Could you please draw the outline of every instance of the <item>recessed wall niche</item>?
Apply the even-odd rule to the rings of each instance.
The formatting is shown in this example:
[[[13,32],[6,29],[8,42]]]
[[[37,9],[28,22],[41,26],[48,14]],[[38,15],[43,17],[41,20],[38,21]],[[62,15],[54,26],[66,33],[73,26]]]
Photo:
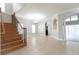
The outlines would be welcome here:
[[[58,20],[55,18],[53,21],[53,30],[56,31],[58,30]]]

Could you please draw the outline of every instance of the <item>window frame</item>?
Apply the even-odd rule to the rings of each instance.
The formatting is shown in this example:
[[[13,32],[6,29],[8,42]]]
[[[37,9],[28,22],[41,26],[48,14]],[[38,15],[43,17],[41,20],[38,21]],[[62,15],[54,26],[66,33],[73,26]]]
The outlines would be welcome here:
[[[65,19],[66,22],[76,21],[78,20],[78,15],[73,15]],[[77,16],[77,19],[76,20],[72,20],[72,18],[71,20],[72,16]],[[67,19],[71,19],[68,21],[67,20]]]

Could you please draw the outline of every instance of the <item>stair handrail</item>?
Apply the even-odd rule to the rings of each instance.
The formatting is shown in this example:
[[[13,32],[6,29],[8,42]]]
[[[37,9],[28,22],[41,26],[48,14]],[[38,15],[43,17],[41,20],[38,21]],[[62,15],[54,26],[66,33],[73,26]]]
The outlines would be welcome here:
[[[23,28],[20,22],[16,19],[16,21],[20,26],[22,28],[23,30]],[[15,16],[15,18],[16,18],[16,17]]]
[[[24,28],[16,17],[15,13],[11,15],[14,17],[12,20],[15,20],[16,24],[16,27],[19,27],[17,25],[19,24],[21,28],[22,30],[23,28],[23,39],[25,46],[27,43],[26,42],[27,36],[26,32],[27,34],[27,28]]]
[[[4,22],[3,21],[2,16],[2,12],[0,7],[0,11],[1,21],[1,30],[2,30],[0,34],[5,34]]]

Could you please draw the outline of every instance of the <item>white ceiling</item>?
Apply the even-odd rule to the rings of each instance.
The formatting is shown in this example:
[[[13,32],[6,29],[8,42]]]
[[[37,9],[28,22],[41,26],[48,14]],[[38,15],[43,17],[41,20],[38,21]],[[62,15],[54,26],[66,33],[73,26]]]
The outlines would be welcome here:
[[[63,12],[71,9],[78,8],[79,6],[79,4],[75,3],[77,4],[69,3],[71,4],[66,3],[60,4],[62,3],[32,3],[20,4],[20,3],[16,6],[13,7],[16,9],[14,9],[16,12],[17,16],[21,16],[26,17],[26,15],[30,13],[30,14],[33,13],[39,13],[44,15],[48,17],[54,15],[54,14]],[[15,5],[16,5],[16,4],[15,3]]]
[[[13,6],[13,11],[17,12],[18,11],[23,8],[25,4],[21,3],[14,3]]]

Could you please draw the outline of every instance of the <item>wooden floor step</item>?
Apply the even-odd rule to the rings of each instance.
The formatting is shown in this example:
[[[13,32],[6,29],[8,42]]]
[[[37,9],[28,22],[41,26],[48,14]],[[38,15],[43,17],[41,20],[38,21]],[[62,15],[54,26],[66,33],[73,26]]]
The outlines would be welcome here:
[[[22,44],[19,44],[15,46],[9,47],[11,48],[3,49],[1,50],[1,54],[5,54],[14,50],[20,48],[24,46],[24,43],[20,43]]]
[[[9,39],[11,38],[8,39],[5,39],[1,40],[1,44],[7,43],[18,40],[23,39],[21,37],[18,37],[14,38]]]
[[[22,38],[19,36],[15,36],[13,37],[4,37],[5,40],[9,40],[13,39]]]
[[[5,36],[5,38],[9,37],[13,38],[11,37],[18,37],[16,36],[20,37],[22,35],[18,34],[14,34],[8,35],[10,34],[5,34],[4,38]]]
[[[18,31],[14,30],[7,30],[6,29],[5,34],[10,34],[8,35],[13,34],[18,34]]]
[[[5,29],[16,29],[16,26],[12,24],[10,25],[9,23],[8,25],[6,24],[7,25],[4,24]]]
[[[14,41],[7,43],[1,45],[1,49],[6,49],[19,44],[23,43],[23,40],[17,40],[15,41]]]
[[[6,33],[11,32],[13,33],[14,31],[16,34],[17,30],[5,30],[5,32],[8,32]]]
[[[23,43],[22,37],[18,32],[16,25],[15,25],[11,23],[4,23],[5,33],[5,35],[2,35],[1,38],[0,42],[2,43],[0,43],[1,51],[0,49],[1,54],[4,54],[11,51],[21,47],[24,46],[24,41]],[[0,27],[0,29],[1,29],[1,28]]]
[[[18,34],[18,32],[12,31],[14,32],[10,31],[6,31],[5,34],[10,34],[8,35],[14,34]]]
[[[21,39],[21,37],[19,36],[16,36],[12,37],[4,37],[5,41],[8,40],[8,41],[11,40],[17,39]],[[6,39],[5,40],[5,38],[6,38]]]
[[[16,37],[14,38],[6,38],[5,40],[1,40],[2,43],[0,44],[8,43],[13,41],[20,40],[22,38],[20,37]]]
[[[3,25],[6,27],[17,27],[14,25]]]
[[[5,30],[17,30],[17,28],[13,27],[5,27]]]
[[[16,26],[14,24],[10,23],[4,23],[5,26]]]
[[[17,31],[17,29],[15,28],[5,28],[5,31],[9,31],[7,30],[13,31],[11,30]]]

